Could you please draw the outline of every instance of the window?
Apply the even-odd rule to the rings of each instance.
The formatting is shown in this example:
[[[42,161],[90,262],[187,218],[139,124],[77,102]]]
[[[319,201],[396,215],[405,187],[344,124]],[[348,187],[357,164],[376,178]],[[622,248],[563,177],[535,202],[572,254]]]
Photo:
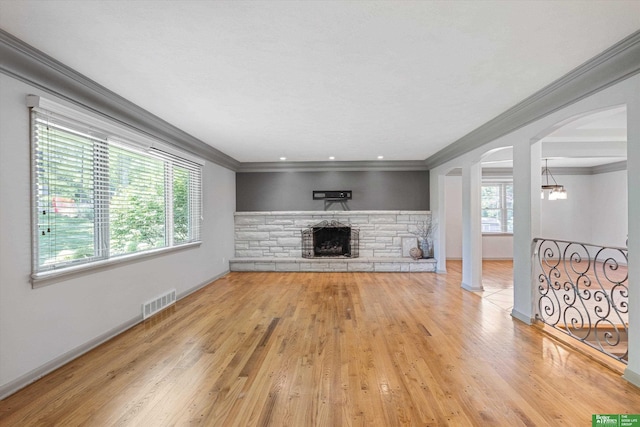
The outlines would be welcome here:
[[[513,183],[486,183],[482,185],[481,194],[482,221],[481,225],[483,233],[513,233]]]
[[[133,140],[129,141],[97,127],[37,108],[32,108],[32,143],[34,190],[34,220],[33,263],[34,277],[78,265],[88,265],[133,255],[199,242],[201,217],[201,164],[162,150],[159,143],[147,147]]]

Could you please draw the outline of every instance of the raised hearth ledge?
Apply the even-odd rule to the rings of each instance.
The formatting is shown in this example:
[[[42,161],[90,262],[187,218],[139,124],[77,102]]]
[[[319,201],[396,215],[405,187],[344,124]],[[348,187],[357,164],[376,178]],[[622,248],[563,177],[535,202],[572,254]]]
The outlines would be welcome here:
[[[257,271],[312,272],[436,272],[436,262],[434,258],[414,260],[409,258],[375,257],[343,258],[331,258],[327,257],[313,258],[295,258],[291,257],[275,258],[241,258],[234,258],[230,260],[230,271]]]
[[[327,211],[243,211],[235,212],[235,216],[290,216],[294,215],[301,216],[344,216],[367,215],[412,215],[427,214],[431,212],[427,210],[350,210],[346,211],[342,210],[331,210]]]

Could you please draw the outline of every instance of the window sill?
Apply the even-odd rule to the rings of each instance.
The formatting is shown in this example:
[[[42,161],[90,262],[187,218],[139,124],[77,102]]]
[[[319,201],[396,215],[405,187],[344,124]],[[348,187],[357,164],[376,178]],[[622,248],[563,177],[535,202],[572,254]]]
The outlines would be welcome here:
[[[115,267],[121,265],[128,264],[186,249],[194,248],[200,246],[202,242],[199,241],[171,247],[158,249],[145,252],[130,254],[85,264],[32,274],[31,277],[32,288],[36,289],[42,287],[62,281],[72,279],[80,276]]]
[[[482,234],[483,238],[485,236],[503,236],[501,237],[508,236],[513,236],[513,233],[511,232],[483,232]]]

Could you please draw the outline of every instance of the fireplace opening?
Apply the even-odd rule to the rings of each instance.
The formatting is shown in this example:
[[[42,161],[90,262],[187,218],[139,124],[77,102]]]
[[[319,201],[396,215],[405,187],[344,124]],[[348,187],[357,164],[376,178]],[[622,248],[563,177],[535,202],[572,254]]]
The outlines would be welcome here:
[[[336,221],[324,221],[302,231],[302,254],[304,258],[325,257],[358,257],[358,230],[348,225],[342,224]]]
[[[351,227],[329,227],[331,228],[313,227],[314,252],[314,256],[318,257],[325,256],[350,256],[351,254],[350,243]]]

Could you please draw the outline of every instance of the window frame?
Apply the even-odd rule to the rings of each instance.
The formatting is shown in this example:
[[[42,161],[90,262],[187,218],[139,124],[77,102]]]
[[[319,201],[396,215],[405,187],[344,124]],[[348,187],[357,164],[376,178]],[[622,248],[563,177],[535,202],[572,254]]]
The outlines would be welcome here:
[[[32,264],[31,282],[33,287],[40,287],[92,271],[176,251],[199,246],[202,242],[203,211],[204,207],[203,194],[203,178],[204,160],[167,145],[157,139],[149,137],[92,113],[64,105],[36,95],[27,95],[27,101],[30,117],[31,164],[32,238],[31,252]],[[113,255],[109,253],[109,227],[111,219],[98,223],[100,215],[105,215],[100,209],[109,204],[109,194],[94,194],[94,218],[91,220],[95,228],[94,247],[94,255],[84,262],[61,262],[52,267],[43,269],[39,257],[40,244],[39,215],[40,208],[37,204],[39,200],[36,142],[36,116],[47,116],[53,121],[77,124],[79,130],[90,129],[104,137],[105,147],[118,146],[134,153],[139,153],[148,158],[162,161],[164,165],[164,207],[165,211],[164,226],[164,243],[162,247]],[[174,228],[173,171],[176,167],[188,170],[187,190],[188,194],[188,239],[175,243],[174,238]],[[99,188],[109,184],[109,168],[105,178],[93,178],[92,185],[94,193],[100,193]],[[91,165],[95,168],[98,161],[94,158]],[[108,209],[105,217],[109,218]]]
[[[482,231],[483,235],[493,236],[508,235],[513,235],[513,231],[508,231],[508,211],[513,211],[513,207],[509,208],[507,206],[507,199],[506,195],[507,191],[506,187],[511,186],[513,191],[513,180],[506,181],[488,180],[481,183],[481,192],[483,187],[499,187],[500,208],[481,208],[481,210],[493,210],[499,212],[500,227],[500,231]],[[479,198],[482,204],[482,193]],[[481,222],[483,217],[481,214]]]

